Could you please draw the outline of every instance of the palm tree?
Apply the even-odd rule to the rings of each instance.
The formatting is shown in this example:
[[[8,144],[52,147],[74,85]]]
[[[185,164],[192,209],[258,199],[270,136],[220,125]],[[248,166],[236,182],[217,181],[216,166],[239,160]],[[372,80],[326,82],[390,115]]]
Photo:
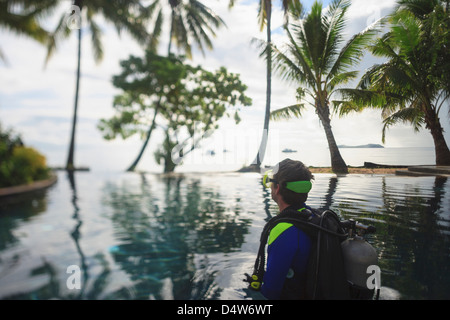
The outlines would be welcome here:
[[[384,143],[387,128],[399,122],[410,122],[416,132],[424,126],[430,131],[435,145],[436,165],[450,165],[450,151],[443,135],[443,131],[439,118],[439,112],[450,97],[449,83],[450,59],[448,48],[450,37],[448,32],[450,24],[449,7],[449,1],[433,0],[400,0],[397,8],[387,21],[391,23],[390,30],[379,39],[370,47],[373,55],[388,59],[385,63],[375,65],[365,73],[356,89],[343,91],[347,98],[353,101],[345,106],[350,110],[368,106],[382,109],[383,123],[382,138]]]
[[[197,0],[191,0],[187,1],[179,0],[167,0],[170,7],[170,26],[168,47],[168,51],[167,55],[170,56],[173,44],[183,52],[188,58],[192,58],[192,43],[196,44],[203,54],[205,53],[205,48],[212,49],[212,43],[211,38],[216,35],[215,30],[225,25],[224,21],[210,9]],[[146,16],[154,19],[154,25],[147,46],[154,51],[157,51],[165,19],[163,10],[167,7],[164,4],[166,0],[155,0],[146,7]],[[152,132],[156,125],[156,120],[161,104],[157,102],[155,109],[152,122],[147,132],[143,145],[136,158],[126,171],[134,171],[144,153],[150,139]]]
[[[58,0],[2,0],[0,3],[0,28],[4,28],[20,35],[24,35],[33,39],[43,44],[46,42],[49,34],[40,24],[38,20],[52,11],[56,7]],[[6,58],[0,48],[0,60],[6,62]]]
[[[364,31],[353,36],[343,45],[344,41],[343,31],[345,26],[345,15],[351,3],[346,0],[333,0],[325,14],[322,9],[322,4],[316,1],[313,5],[309,14],[304,17],[295,13],[296,20],[285,27],[288,37],[287,52],[283,53],[274,46],[272,48],[276,69],[284,78],[300,85],[297,90],[299,103],[294,105],[276,110],[271,113],[272,119],[287,119],[293,117],[300,117],[303,109],[304,109],[307,95],[314,101],[307,102],[314,107],[324,129],[330,152],[332,170],[336,173],[348,173],[348,168],[339,151],[331,128],[330,109],[331,98],[342,84],[356,78],[358,70],[349,70],[359,62],[364,52],[363,50],[376,31],[372,28],[368,28]]]
[[[272,71],[272,60],[271,47],[272,43],[271,38],[271,28],[272,6],[272,0],[259,0],[258,21],[261,32],[266,25],[266,94],[266,100],[265,115],[263,129],[263,134],[259,148],[255,159],[250,166],[252,170],[259,171],[264,157],[267,144],[271,105],[271,93]],[[282,0],[282,10],[283,8],[285,18],[288,18],[288,10],[292,10],[300,13],[303,9],[301,2],[298,0]],[[234,4],[235,0],[230,0],[229,5],[231,8]]]
[[[88,1],[80,0],[74,0],[72,8],[77,8],[77,10],[72,10],[70,16],[66,14],[61,17],[55,30],[50,36],[47,47],[48,50],[46,60],[46,65],[57,47],[62,38],[67,38],[71,33],[72,29],[77,30],[78,38],[78,61],[77,66],[74,111],[72,122],[71,138],[66,166],[66,169],[70,171],[75,169],[74,162],[75,137],[77,120],[79,89],[81,62],[81,55],[82,33],[83,29],[82,24],[74,28],[69,28],[68,22],[68,18],[79,18],[81,22],[85,21],[90,31],[94,54],[95,62],[100,62],[103,57],[103,50],[101,40],[101,31],[99,26],[95,20],[97,15],[102,15],[105,20],[112,23],[119,34],[123,30],[128,31],[139,43],[144,43],[148,40],[148,35],[139,17],[142,12],[143,7],[138,0],[123,1],[121,0],[92,0]]]

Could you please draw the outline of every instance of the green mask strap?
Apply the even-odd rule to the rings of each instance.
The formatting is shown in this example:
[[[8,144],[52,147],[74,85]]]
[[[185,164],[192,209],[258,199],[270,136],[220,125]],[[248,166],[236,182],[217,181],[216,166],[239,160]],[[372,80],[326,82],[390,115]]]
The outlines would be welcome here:
[[[287,182],[286,184],[286,188],[297,193],[307,193],[311,190],[312,186],[312,183],[309,181],[296,181],[292,182]]]

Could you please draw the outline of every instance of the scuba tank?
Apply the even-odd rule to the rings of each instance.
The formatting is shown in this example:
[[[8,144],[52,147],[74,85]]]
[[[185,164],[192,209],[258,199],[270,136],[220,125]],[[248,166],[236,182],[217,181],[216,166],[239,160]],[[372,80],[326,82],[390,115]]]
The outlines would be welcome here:
[[[346,275],[350,288],[350,295],[351,299],[362,299],[366,300],[374,297],[374,289],[369,288],[368,283],[368,278],[371,272],[369,272],[370,268],[374,266],[378,268],[378,256],[375,248],[364,239],[362,235],[375,232],[375,228],[372,226],[366,226],[351,219],[350,220],[341,222],[341,225],[348,230],[348,238],[341,243],[341,247],[344,261],[344,266]],[[376,296],[375,298],[378,299],[379,293],[379,288],[377,288]]]

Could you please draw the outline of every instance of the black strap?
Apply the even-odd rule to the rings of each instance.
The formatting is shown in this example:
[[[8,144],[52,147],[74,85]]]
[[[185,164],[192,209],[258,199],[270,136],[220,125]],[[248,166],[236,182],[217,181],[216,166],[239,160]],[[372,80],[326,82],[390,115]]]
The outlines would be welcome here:
[[[311,237],[317,239],[318,243],[318,248],[320,248],[320,235],[322,231],[340,238],[344,240],[348,235],[342,228],[336,232],[328,229],[322,226],[323,218],[327,215],[332,215],[335,220],[339,223],[339,218],[335,212],[331,210],[327,210],[321,213],[317,210],[312,210],[306,209],[299,211],[294,208],[290,207],[281,212],[280,214],[270,219],[263,228],[260,239],[260,244],[256,260],[254,266],[254,274],[258,276],[258,278],[262,280],[265,270],[265,248],[271,230],[279,223],[284,222],[291,223]],[[320,265],[318,261],[316,265]],[[315,275],[317,278],[317,270]]]
[[[300,225],[305,226],[308,220],[312,216],[312,212],[310,210],[306,209],[299,211],[293,208],[289,207],[284,210],[278,215],[270,219],[265,225],[261,234],[260,240],[260,244],[257,257],[255,262],[254,269],[254,274],[258,276],[261,281],[265,271],[264,269],[265,265],[265,248],[270,232],[278,223],[283,222],[287,222],[292,223],[295,225]]]

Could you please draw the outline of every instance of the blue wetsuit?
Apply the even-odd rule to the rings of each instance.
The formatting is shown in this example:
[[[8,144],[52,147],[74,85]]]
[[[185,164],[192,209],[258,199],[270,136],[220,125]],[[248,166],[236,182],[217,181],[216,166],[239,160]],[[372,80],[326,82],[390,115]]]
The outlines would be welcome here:
[[[268,299],[299,299],[304,295],[306,274],[306,268],[311,247],[311,241],[309,236],[292,224],[282,222],[276,225],[270,233],[268,241],[267,258],[267,265],[261,289],[261,293]],[[310,207],[305,206],[302,208],[294,208],[298,211]]]

